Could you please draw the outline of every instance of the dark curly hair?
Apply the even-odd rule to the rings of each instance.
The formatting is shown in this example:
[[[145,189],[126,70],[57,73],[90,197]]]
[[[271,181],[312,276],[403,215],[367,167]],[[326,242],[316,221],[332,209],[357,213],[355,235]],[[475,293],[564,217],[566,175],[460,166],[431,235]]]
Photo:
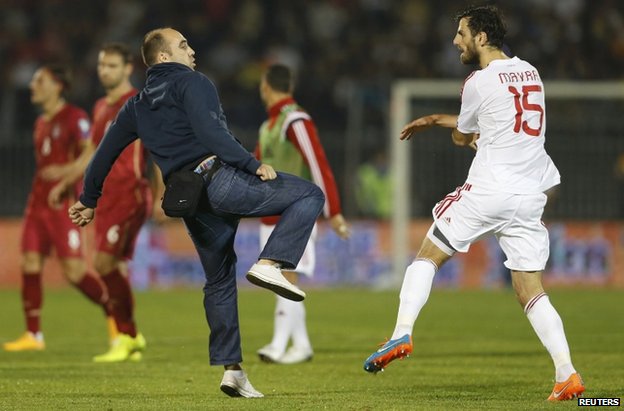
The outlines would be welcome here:
[[[483,6],[471,6],[456,15],[455,20],[457,23],[463,18],[467,18],[467,25],[470,30],[472,35],[474,36],[481,32],[486,33],[488,40],[488,44],[499,49],[503,48],[503,41],[507,30],[503,15],[497,7],[492,5],[487,5]]]

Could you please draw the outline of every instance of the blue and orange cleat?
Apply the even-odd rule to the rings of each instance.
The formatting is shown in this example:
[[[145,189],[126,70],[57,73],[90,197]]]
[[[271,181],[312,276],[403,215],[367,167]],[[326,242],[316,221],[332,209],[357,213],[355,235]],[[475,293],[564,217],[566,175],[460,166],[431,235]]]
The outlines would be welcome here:
[[[570,400],[581,396],[585,390],[584,383],[579,373],[573,373],[566,381],[557,383],[555,385],[552,392],[548,398],[548,401],[557,401]]]
[[[395,340],[389,340],[382,344],[380,348],[366,359],[364,363],[364,370],[368,372],[376,373],[385,369],[390,362],[396,359],[401,359],[407,357],[412,353],[413,347],[411,335],[407,334]]]

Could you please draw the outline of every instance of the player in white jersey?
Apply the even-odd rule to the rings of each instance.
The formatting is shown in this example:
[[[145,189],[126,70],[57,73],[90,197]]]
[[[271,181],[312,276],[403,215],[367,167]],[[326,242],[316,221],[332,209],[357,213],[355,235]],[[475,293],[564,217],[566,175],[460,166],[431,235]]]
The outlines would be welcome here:
[[[511,270],[512,282],[516,295],[537,335],[552,357],[555,366],[556,384],[548,400],[567,400],[581,395],[585,389],[581,378],[573,366],[561,319],[542,288],[541,275],[549,255],[548,232],[540,220],[547,200],[544,192],[560,182],[559,173],[544,148],[545,122],[544,88],[536,68],[516,57],[510,59],[502,50],[505,27],[501,14],[494,6],[469,7],[457,16],[458,30],[453,42],[461,52],[461,63],[479,65],[481,69],[472,73],[463,84],[460,115],[434,114],[416,119],[403,128],[400,139],[408,139],[415,133],[433,126],[452,128],[452,141],[459,146],[472,146],[476,151],[466,182],[433,207],[434,221],[413,263],[407,268],[400,294],[400,304],[393,336],[382,347],[365,360],[364,370],[375,373],[383,369],[394,359],[406,357],[412,352],[412,331],[415,320],[428,298],[436,271],[457,252],[467,252],[472,243],[486,235],[495,235],[507,258],[504,265]]]

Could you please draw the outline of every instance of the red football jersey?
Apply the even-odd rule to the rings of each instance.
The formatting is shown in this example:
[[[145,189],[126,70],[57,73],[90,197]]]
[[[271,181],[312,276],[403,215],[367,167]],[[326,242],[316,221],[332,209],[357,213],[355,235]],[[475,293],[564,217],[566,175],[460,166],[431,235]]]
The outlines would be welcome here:
[[[36,170],[31,193],[31,202],[40,205],[47,205],[47,199],[49,191],[59,181],[45,181],[39,175],[39,171],[45,167],[54,164],[59,165],[74,161],[80,153],[82,142],[88,138],[90,133],[90,122],[85,111],[73,105],[67,104],[50,120],[46,120],[42,115],[37,118],[34,129],[34,142],[36,165]]]
[[[129,193],[148,186],[148,182],[146,176],[146,150],[138,139],[125,148],[114,164],[104,183],[102,198],[105,203],[109,199],[116,202],[122,201],[127,198],[120,197],[120,192]],[[139,92],[135,89],[133,89],[121,97],[113,104],[109,104],[104,97],[96,101],[93,111],[93,123],[91,135],[91,140],[95,147],[99,145],[111,123],[115,120],[117,114],[127,100]]]

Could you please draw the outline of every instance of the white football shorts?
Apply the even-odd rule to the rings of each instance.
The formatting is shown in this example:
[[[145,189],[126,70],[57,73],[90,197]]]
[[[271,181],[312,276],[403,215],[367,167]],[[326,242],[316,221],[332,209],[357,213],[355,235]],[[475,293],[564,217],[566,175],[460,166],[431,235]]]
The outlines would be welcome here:
[[[315,253],[315,242],[317,235],[317,225],[315,224],[312,230],[310,237],[303,254],[297,266],[294,271],[300,274],[302,274],[308,277],[312,277],[314,272],[316,256]],[[267,225],[261,223],[259,232],[260,250],[264,248],[269,237],[273,231],[275,225]]]
[[[545,268],[549,255],[549,239],[548,232],[541,219],[548,198],[544,193],[532,194],[515,194],[495,192],[475,188],[471,184],[465,183],[436,204],[432,211],[434,223],[426,236],[444,251],[453,251],[446,247],[444,241],[458,252],[467,252],[471,244],[481,238],[491,234],[495,235],[507,258],[503,265],[513,271],[540,271]],[[436,238],[434,231],[436,227],[446,239]]]

